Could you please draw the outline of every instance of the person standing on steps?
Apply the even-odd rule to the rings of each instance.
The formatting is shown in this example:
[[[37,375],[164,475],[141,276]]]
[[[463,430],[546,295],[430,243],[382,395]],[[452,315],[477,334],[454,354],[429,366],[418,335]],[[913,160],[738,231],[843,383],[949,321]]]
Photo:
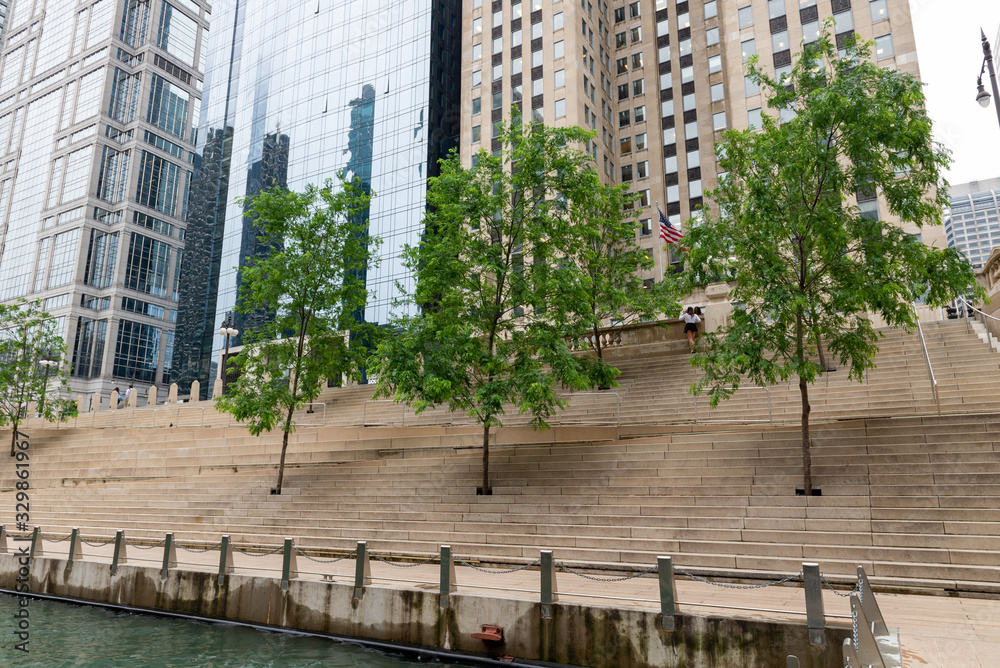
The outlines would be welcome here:
[[[128,401],[131,394],[133,390],[133,385],[131,382],[126,390],[124,397],[125,402],[125,406],[128,407]]]
[[[681,313],[681,318],[685,321],[684,331],[687,336],[690,347],[690,351],[693,352],[695,347],[695,343],[698,331],[698,325],[702,320],[700,316],[700,307],[697,313],[694,307],[689,306],[685,311]]]

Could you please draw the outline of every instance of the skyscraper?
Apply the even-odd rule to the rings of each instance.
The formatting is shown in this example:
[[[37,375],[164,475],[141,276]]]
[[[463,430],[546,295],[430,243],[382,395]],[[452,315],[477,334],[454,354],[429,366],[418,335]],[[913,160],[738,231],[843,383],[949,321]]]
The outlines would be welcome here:
[[[367,284],[375,296],[362,316],[371,323],[385,323],[397,293],[394,282],[411,280],[398,259],[404,244],[416,242],[422,229],[427,177],[435,173],[437,162],[458,139],[460,8],[459,0],[355,0],[333,3],[322,0],[292,0],[280,3],[257,0],[225,0],[215,4],[208,52],[203,105],[180,289],[180,311],[173,378],[184,392],[193,380],[200,380],[204,392],[214,377],[223,340],[214,333],[236,304],[241,267],[253,256],[269,250],[258,247],[256,228],[236,200],[276,184],[299,191],[308,183],[319,185],[342,169],[375,193],[369,212],[369,233],[382,239],[379,265],[366,268]]]
[[[676,261],[661,245],[656,234],[657,206],[678,226],[704,204],[704,194],[718,183],[715,143],[727,128],[743,129],[758,123],[767,106],[758,88],[745,75],[746,60],[756,54],[762,67],[773,75],[787,72],[802,44],[815,40],[825,20],[834,21],[833,36],[840,45],[852,34],[873,41],[876,63],[917,74],[917,61],[908,5],[905,0],[584,0],[472,0],[466,4],[463,25],[461,151],[466,166],[479,149],[496,150],[499,123],[518,104],[524,116],[551,125],[577,125],[595,130],[598,135],[588,148],[607,181],[630,184],[643,210],[636,240],[649,250],[657,265],[642,278],[659,281],[661,269]],[[889,217],[883,202],[863,195],[857,205],[866,215]],[[942,242],[940,229],[923,232],[925,242]]]
[[[949,191],[950,207],[945,215],[944,226],[948,246],[958,248],[969,260],[976,269],[983,266],[994,247],[1000,246],[1000,178],[995,178],[962,184],[953,185]]]
[[[73,391],[107,393],[113,385],[133,381],[138,385],[159,383],[171,364],[178,272],[183,245],[200,88],[201,44],[208,25],[208,10],[195,0],[12,0],[0,72],[0,213],[3,241],[0,256],[0,299],[41,298],[68,342]]]

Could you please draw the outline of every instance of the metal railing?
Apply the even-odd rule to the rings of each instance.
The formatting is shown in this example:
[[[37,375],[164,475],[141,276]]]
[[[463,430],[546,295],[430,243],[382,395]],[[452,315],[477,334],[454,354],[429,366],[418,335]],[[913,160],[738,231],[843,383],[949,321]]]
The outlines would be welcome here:
[[[700,423],[704,424],[715,423],[738,423],[743,424],[765,422],[774,424],[770,388],[762,386],[739,386],[736,391],[743,390],[762,390],[766,393],[768,412],[768,420],[747,418],[739,419],[716,419],[700,420],[698,412],[698,401],[699,395],[692,395],[694,410],[694,424]],[[731,388],[722,388],[725,389],[733,389]]]
[[[922,327],[918,319],[917,327],[923,355],[927,370],[933,397],[938,414],[942,413],[939,399],[938,388],[938,384],[934,374]]]
[[[959,297],[955,300],[963,305],[967,316],[971,310],[972,315],[971,318],[982,323],[986,330],[987,342],[992,350],[997,350],[994,346],[992,339],[1000,339],[1000,318],[986,313],[980,309],[974,306],[963,297]],[[971,330],[969,323],[970,317],[965,317],[967,331]]]
[[[349,574],[299,569],[298,556],[310,562],[328,566],[352,558],[356,559],[353,571],[354,597],[359,600],[374,581],[438,586],[440,607],[450,606],[449,596],[456,592],[460,584],[456,574],[457,563],[479,573],[500,576],[537,568],[539,574],[538,587],[526,589],[468,582],[460,583],[464,588],[537,594],[542,618],[549,618],[560,596],[577,598],[658,604],[663,630],[672,630],[680,607],[698,607],[805,616],[811,645],[826,645],[826,619],[855,620],[854,638],[845,640],[845,662],[850,642],[853,651],[875,665],[867,656],[871,647],[866,630],[870,625],[876,635],[885,632],[885,627],[862,568],[858,566],[858,581],[849,593],[837,592],[821,574],[818,563],[803,563],[800,572],[757,584],[737,584],[713,581],[674,565],[671,556],[658,556],[655,564],[637,572],[621,576],[590,575],[557,560],[552,550],[542,550],[536,560],[505,569],[489,569],[453,554],[451,545],[441,545],[438,553],[425,558],[390,558],[371,551],[366,541],[359,541],[354,549],[330,559],[313,556],[296,546],[290,537],[279,547],[255,546],[245,549],[237,547],[226,534],[214,545],[183,545],[170,533],[154,544],[149,538],[137,543],[129,540],[120,528],[112,539],[84,539],[76,527],[68,536],[53,539],[44,535],[39,526],[15,535],[0,524],[0,554],[10,553],[6,537],[22,543],[30,543],[28,554],[32,565],[37,557],[44,556],[44,544],[69,541],[65,570],[71,570],[75,561],[100,558],[107,559],[109,555],[84,554],[84,547],[101,548],[114,544],[110,567],[112,577],[118,575],[122,564],[141,563],[157,566],[162,580],[178,566],[211,567],[217,563],[218,584],[223,584],[227,576],[241,570],[280,573],[282,590],[288,590],[290,580],[313,574],[326,581],[352,581]],[[803,583],[805,609],[779,609],[677,600],[676,575],[713,586],[733,590],[755,590],[796,581]],[[619,596],[560,588],[556,580],[559,570],[585,582],[615,583],[656,576],[656,583],[652,597]],[[387,566],[406,570],[435,562],[440,566],[438,580],[372,575],[371,558]],[[825,613],[822,595],[824,585],[840,597],[851,597],[852,615]],[[281,553],[282,567],[235,565],[235,552],[250,558],[263,558]],[[200,554],[218,551],[218,560],[213,556],[207,561],[178,561],[178,551]],[[610,567],[589,565],[592,570],[607,571]]]

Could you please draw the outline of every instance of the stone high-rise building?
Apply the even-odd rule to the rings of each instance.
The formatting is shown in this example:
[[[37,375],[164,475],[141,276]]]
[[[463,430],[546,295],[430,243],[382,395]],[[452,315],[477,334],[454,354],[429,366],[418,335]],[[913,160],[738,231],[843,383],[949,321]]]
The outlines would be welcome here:
[[[724,129],[753,126],[767,102],[745,75],[745,62],[753,54],[770,73],[786,72],[803,43],[815,39],[825,20],[832,19],[838,44],[853,34],[875,42],[874,55],[879,65],[918,74],[915,45],[907,0],[528,0],[465,0],[463,21],[461,151],[466,166],[478,149],[496,150],[495,128],[516,103],[525,117],[553,125],[577,125],[597,131],[597,139],[589,148],[599,169],[610,182],[627,183],[639,194],[643,214],[637,240],[650,251],[658,265],[642,277],[656,281],[672,258],[658,238],[657,206],[677,225],[689,218],[718,179],[715,144]],[[858,204],[869,215],[888,216],[884,204],[873,198]],[[923,232],[925,242],[944,243],[940,228]]]
[[[10,0],[0,68],[0,301],[41,298],[67,341],[73,392],[100,392],[105,398],[113,386],[161,384],[172,365],[173,331],[177,316],[177,290],[185,233],[201,86],[202,46],[209,19],[209,7],[197,0]]]

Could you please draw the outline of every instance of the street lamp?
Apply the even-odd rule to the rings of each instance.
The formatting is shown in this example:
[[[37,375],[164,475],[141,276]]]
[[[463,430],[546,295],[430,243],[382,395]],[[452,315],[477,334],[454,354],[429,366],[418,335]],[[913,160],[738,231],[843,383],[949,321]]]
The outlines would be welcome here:
[[[985,72],[988,72],[992,88],[994,101],[994,105],[998,120],[1000,124],[1000,93],[998,90],[996,75],[993,64],[993,57],[990,45],[984,31],[981,28],[981,37],[984,57],[979,77],[977,81],[978,89],[976,99],[980,106],[984,108],[988,107],[990,102],[990,95],[985,89],[982,79]]]
[[[45,381],[42,390],[39,405],[39,414],[43,414],[45,403],[45,398],[50,370],[55,367],[58,367],[59,363],[58,361],[45,359],[40,360],[39,364],[45,367]]]
[[[221,368],[221,377],[223,382],[222,393],[225,394],[227,381],[227,371],[226,367],[228,362],[229,349],[230,345],[230,338],[238,335],[240,331],[233,327],[232,315],[230,312],[218,331],[220,336],[225,336],[225,351]]]

